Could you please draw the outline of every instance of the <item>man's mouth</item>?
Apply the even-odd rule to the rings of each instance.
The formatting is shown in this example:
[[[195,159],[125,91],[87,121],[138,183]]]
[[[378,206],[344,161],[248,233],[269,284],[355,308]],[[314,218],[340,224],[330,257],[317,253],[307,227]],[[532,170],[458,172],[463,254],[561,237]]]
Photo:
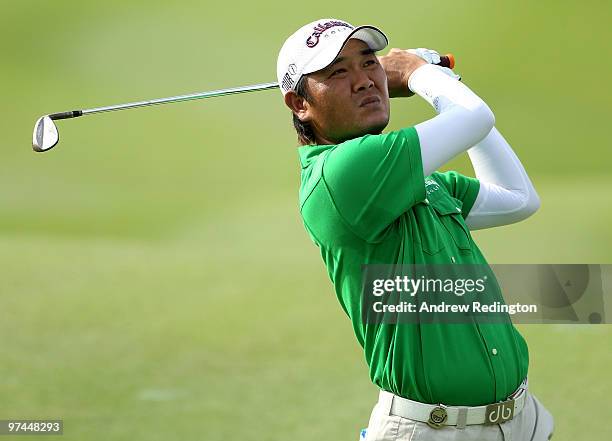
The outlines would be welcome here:
[[[359,105],[359,107],[364,107],[369,105],[373,105],[377,104],[381,102],[380,98],[376,96],[371,96],[363,99]]]

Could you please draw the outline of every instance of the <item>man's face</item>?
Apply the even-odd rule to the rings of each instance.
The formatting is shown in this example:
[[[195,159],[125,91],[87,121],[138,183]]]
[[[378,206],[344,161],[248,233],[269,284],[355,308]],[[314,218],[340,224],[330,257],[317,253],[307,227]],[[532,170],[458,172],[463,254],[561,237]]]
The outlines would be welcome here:
[[[389,123],[389,99],[386,74],[375,55],[362,40],[350,39],[332,64],[325,68],[307,76],[306,83],[310,100],[304,104],[304,112],[299,117],[313,126],[319,142],[334,144],[367,134],[379,134]]]

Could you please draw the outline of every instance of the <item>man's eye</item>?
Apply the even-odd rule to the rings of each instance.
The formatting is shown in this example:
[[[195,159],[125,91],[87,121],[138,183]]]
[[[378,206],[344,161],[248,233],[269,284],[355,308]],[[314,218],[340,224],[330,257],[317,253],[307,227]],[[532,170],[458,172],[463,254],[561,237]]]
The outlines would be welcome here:
[[[346,72],[346,69],[342,68],[343,69],[338,69],[332,72],[332,75],[331,73],[330,77],[339,74]]]
[[[365,66],[369,66],[375,64],[376,64],[375,60],[371,59],[369,60],[367,60],[364,64]]]

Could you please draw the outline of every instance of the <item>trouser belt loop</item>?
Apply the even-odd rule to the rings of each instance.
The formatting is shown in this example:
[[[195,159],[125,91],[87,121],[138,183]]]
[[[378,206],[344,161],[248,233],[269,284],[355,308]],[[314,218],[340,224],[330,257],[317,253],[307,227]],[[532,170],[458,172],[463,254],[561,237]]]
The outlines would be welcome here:
[[[387,392],[381,390],[379,397],[379,404],[381,408],[381,410],[379,410],[385,414],[383,415],[391,415],[391,410],[395,396],[394,394]]]
[[[467,407],[459,407],[458,410],[456,428],[459,429],[463,429],[466,427],[468,411]]]

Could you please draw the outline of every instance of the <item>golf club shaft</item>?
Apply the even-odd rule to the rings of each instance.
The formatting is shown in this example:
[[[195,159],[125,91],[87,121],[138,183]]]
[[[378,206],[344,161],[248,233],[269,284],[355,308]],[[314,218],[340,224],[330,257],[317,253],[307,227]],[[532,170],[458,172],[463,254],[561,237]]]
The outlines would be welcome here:
[[[278,87],[278,83],[263,83],[261,84],[251,85],[190,94],[150,100],[134,102],[123,104],[80,110],[76,110],[51,114],[49,116],[50,119],[55,120],[65,119],[78,117],[83,115],[121,110],[170,103],[186,101],[228,95],[256,91],[272,89]]]
[[[135,108],[163,104],[193,100],[256,91],[278,88],[278,83],[263,83],[259,84],[217,90],[170,97],[129,103],[81,110],[76,110],[51,114],[48,116],[52,120],[58,120],[79,117],[83,115]],[[452,54],[448,54],[440,56],[441,60],[438,65],[445,67],[454,68],[454,58]]]

